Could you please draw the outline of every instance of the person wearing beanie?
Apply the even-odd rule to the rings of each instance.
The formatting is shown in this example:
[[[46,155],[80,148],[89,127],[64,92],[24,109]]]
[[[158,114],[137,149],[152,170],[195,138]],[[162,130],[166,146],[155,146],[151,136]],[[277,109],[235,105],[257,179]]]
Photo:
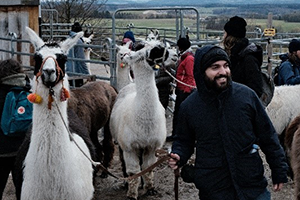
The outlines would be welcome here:
[[[185,165],[192,155],[195,153],[195,163],[193,168],[189,167],[183,167],[181,174],[183,179],[194,183],[199,192],[199,199],[204,200],[271,200],[270,193],[267,188],[268,184],[267,180],[264,175],[264,166],[259,151],[261,151],[265,154],[272,173],[273,189],[279,192],[287,181],[287,173],[288,167],[283,149],[280,144],[275,130],[259,99],[253,90],[246,86],[232,81],[231,76],[231,62],[228,55],[222,48],[212,45],[208,45],[196,50],[194,65],[194,75],[197,87],[196,91],[191,94],[181,105],[178,115],[179,119],[170,155],[169,166],[174,170]],[[183,170],[188,168],[189,172]]]
[[[191,43],[190,43],[188,35],[185,36],[187,37],[180,37],[177,42],[179,53],[180,59],[179,57],[178,65],[176,71],[176,87],[175,91],[176,97],[175,105],[173,115],[173,128],[172,135],[167,137],[167,141],[173,141],[174,131],[176,129],[178,118],[178,112],[180,104],[190,95],[195,87],[195,82],[193,74],[194,58],[194,56],[191,48]]]
[[[84,43],[82,39],[79,39],[77,42],[76,46],[75,46],[71,49],[70,50],[68,54],[68,58],[69,58],[66,64],[66,71],[69,77],[74,76],[72,73],[89,75],[89,71],[86,62],[82,61],[75,61],[70,59],[75,58],[85,59],[84,48],[83,46],[79,46],[79,45],[83,45]],[[71,30],[69,36],[72,37],[74,37],[77,33],[82,31],[82,27],[79,22],[76,22],[72,25]],[[79,79],[75,80],[69,80],[70,86],[71,87],[79,87],[83,85],[84,84],[83,79]]]
[[[224,29],[223,44],[225,50],[229,56],[231,61],[231,69],[232,77],[233,81],[243,84],[249,87],[255,91],[257,95],[263,99],[263,79],[261,71],[261,66],[263,62],[263,51],[262,47],[253,43],[249,43],[249,41],[246,37],[246,28],[247,24],[245,20],[239,16],[235,16],[230,18],[228,22],[224,25]]]
[[[292,39],[288,47],[289,51],[290,52],[280,57],[282,61],[281,65],[279,66],[278,77],[278,85],[293,85],[300,84],[300,41],[296,39]]]
[[[133,42],[132,43],[129,47],[131,50],[135,50],[135,41],[136,43],[134,35],[135,34],[131,31],[126,31],[124,34],[122,41],[122,45],[123,45],[129,42]]]

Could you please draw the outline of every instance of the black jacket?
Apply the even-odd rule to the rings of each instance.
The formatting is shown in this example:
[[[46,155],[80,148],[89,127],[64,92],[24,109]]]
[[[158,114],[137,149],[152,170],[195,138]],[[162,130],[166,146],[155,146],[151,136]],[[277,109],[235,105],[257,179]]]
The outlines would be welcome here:
[[[261,67],[263,60],[263,50],[261,46],[256,45],[253,43],[249,44],[248,39],[244,38],[232,48],[231,53],[230,59],[232,64],[231,68],[232,78],[233,81],[243,84],[249,87],[254,90],[260,98],[263,92],[263,88],[262,90],[263,85],[261,73]]]
[[[194,183],[199,190],[200,200],[235,200],[254,199],[266,188],[267,182],[264,176],[264,170],[262,162],[258,152],[250,153],[253,144],[259,144],[261,150],[265,153],[267,161],[272,171],[272,179],[274,184],[287,182],[287,166],[283,149],[280,145],[274,128],[257,96],[252,90],[245,86],[235,82],[231,82],[229,88],[219,94],[207,89],[204,82],[204,75],[200,71],[200,62],[203,55],[214,46],[210,45],[205,47],[201,52],[198,48],[195,57],[194,74],[197,86],[197,90],[188,97],[181,105],[179,112],[179,122],[172,148],[172,153],[177,153],[180,157],[180,165],[184,165],[194,152],[196,146],[195,173]]]
[[[1,118],[6,96],[8,92],[9,92],[11,88],[16,86],[25,88],[24,89],[24,90],[29,91],[30,89],[30,85],[28,77],[24,74],[15,74],[9,77],[5,77],[5,81],[1,82],[0,85],[0,120]],[[6,157],[15,156],[25,136],[26,135],[19,137],[13,137],[4,135],[4,134],[1,128],[0,129],[0,157]]]

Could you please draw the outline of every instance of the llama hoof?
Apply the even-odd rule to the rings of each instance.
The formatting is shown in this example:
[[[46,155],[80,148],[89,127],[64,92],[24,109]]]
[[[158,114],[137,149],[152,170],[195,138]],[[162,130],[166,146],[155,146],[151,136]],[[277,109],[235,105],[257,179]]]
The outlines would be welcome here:
[[[148,189],[146,193],[147,196],[153,196],[159,193],[153,188],[150,189]]]
[[[108,176],[109,175],[105,172],[102,172],[100,176],[100,178],[107,178]]]

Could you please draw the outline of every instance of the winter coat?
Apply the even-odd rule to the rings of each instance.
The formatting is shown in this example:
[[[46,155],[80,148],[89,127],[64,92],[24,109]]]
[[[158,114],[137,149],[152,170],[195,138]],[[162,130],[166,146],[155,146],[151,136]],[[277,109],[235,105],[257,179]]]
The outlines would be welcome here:
[[[6,96],[12,87],[16,87],[16,86],[25,88],[24,89],[24,90],[29,91],[30,89],[30,85],[28,77],[27,78],[25,74],[19,73],[21,74],[16,74],[6,77],[0,81],[0,118],[1,120],[4,105]],[[15,156],[25,136],[26,135],[19,137],[12,137],[4,135],[4,134],[1,128],[0,131],[0,157],[10,157]]]
[[[237,199],[242,200],[254,199],[265,190],[267,183],[264,173],[263,161],[256,150],[252,153],[253,148],[253,144],[258,144],[266,156],[267,161],[272,171],[272,179],[274,184],[287,182],[287,166],[284,152],[279,143],[275,130],[260,101],[254,91],[243,85],[229,80],[230,86],[219,94],[207,88],[204,82],[204,74],[201,74],[200,67],[200,63],[203,55],[211,49],[212,45],[204,47],[203,51],[197,50],[195,57],[194,74],[197,88],[181,105],[179,112],[179,123],[177,127],[175,139],[172,146],[172,153],[177,153],[180,157],[179,166],[183,166],[194,152],[194,147],[196,148],[195,169],[194,183],[199,190],[199,195],[201,200],[233,200]]]
[[[289,60],[287,55],[285,54],[280,57],[282,61],[281,65],[279,66],[278,79],[278,85],[293,85],[300,84],[300,65],[296,64],[292,64]],[[298,61],[299,62],[300,64],[300,61]]]
[[[188,85],[191,85],[189,86],[187,86],[179,82],[177,82],[177,89],[184,91],[186,93],[190,93],[193,89],[191,86],[196,86],[193,74],[194,58],[193,54],[189,48],[187,51],[182,54],[179,61],[178,60],[178,65],[176,73],[176,79]]]
[[[253,43],[249,44],[248,39],[244,38],[232,48],[230,58],[232,64],[231,67],[232,80],[239,83],[243,84],[249,87],[254,90],[260,98],[263,93],[263,85],[261,71],[261,67],[263,60],[263,50],[261,46],[256,45]]]
[[[86,63],[82,61],[78,61],[68,60],[66,64],[66,72],[71,72],[85,74],[89,74],[89,72]],[[69,52],[68,57],[71,58],[76,58],[85,59],[84,50],[85,49],[81,46],[74,46]],[[77,41],[77,45],[82,45],[84,44],[82,40],[80,39]],[[76,32],[70,31],[70,37],[74,37],[76,34]]]

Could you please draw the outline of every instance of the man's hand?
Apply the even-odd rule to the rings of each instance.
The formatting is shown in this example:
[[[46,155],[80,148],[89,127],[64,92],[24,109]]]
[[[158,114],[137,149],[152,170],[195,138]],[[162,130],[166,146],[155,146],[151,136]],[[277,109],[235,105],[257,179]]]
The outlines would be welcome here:
[[[273,185],[273,189],[275,192],[280,191],[283,187],[283,183],[278,183],[280,184],[275,184]]]
[[[171,157],[168,162],[169,162],[169,166],[174,170],[178,168],[177,162],[180,160],[180,156],[177,154],[171,153],[170,155]]]

